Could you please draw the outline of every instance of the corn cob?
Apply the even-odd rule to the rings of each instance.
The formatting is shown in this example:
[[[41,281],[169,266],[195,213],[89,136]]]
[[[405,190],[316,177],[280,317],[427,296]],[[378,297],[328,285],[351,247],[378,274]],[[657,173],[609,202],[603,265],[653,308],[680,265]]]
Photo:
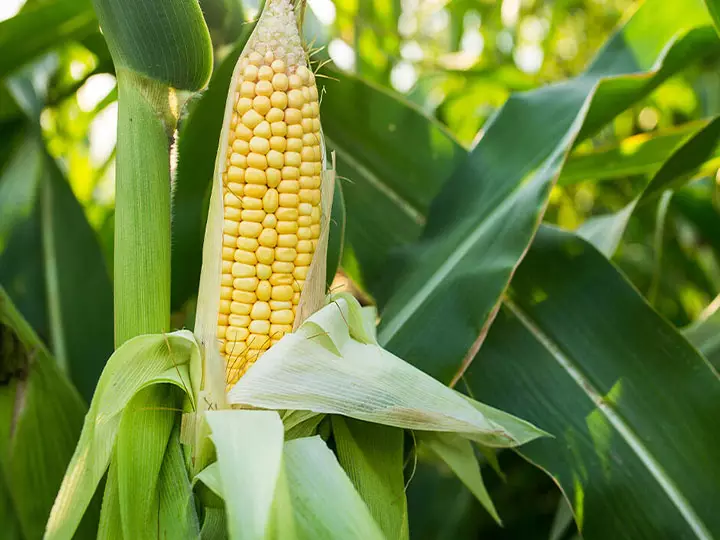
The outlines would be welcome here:
[[[217,338],[220,351],[226,362],[226,385],[233,385],[260,355],[294,327],[300,299],[321,231],[321,191],[323,166],[318,91],[313,72],[309,69],[290,0],[269,0],[254,32],[239,61],[222,178],[223,218],[220,300],[217,318]]]

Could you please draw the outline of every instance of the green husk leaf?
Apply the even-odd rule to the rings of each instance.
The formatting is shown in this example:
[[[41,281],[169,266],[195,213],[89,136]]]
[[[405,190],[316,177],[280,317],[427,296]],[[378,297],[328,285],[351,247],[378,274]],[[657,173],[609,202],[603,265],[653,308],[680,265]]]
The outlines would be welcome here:
[[[161,538],[175,539],[198,538],[200,531],[198,517],[195,508],[192,486],[188,477],[183,454],[179,438],[179,431],[177,427],[170,437],[161,470],[158,484],[159,498]]]
[[[318,413],[339,414],[357,419],[406,429],[459,432],[489,446],[506,447],[514,446],[545,434],[529,424],[504,413],[469,400],[375,344],[359,342],[351,337],[364,333],[364,327],[347,315],[354,310],[360,313],[359,303],[351,297],[343,296],[331,300],[329,304],[308,319],[299,332],[287,335],[265,353],[229,392],[228,399],[231,403],[270,409],[310,410]],[[318,339],[317,327],[324,329],[323,339]],[[309,331],[304,330],[307,324],[312,325]]]
[[[219,477],[222,493],[226,506],[229,533],[232,540],[252,539],[265,540],[269,531],[276,488],[283,464],[283,426],[278,413],[269,411],[249,411],[223,410],[206,412],[206,416],[217,452]]]
[[[404,459],[403,450],[404,432],[399,429],[336,416],[332,416],[333,432],[338,460],[369,509],[373,517],[387,538],[400,540],[409,538],[407,503],[405,493],[405,481],[403,473]]]
[[[205,516],[200,534],[201,540],[226,540],[227,536],[226,518],[224,510],[213,508],[205,508]]]
[[[138,392],[155,384],[171,384],[187,391],[190,402],[194,406],[192,389],[198,387],[200,376],[200,351],[191,333],[186,330],[164,335],[142,335],[127,341],[111,356],[100,379],[89,411],[85,418],[81,436],[52,509],[45,534],[45,539],[68,539],[72,537],[84,512],[108,466],[126,406]]]
[[[333,454],[319,436],[308,438],[296,439],[285,444],[284,455],[288,485],[298,533],[298,538],[310,540],[320,539],[369,540],[385,538],[370,512]]]
[[[498,524],[503,524],[485,487],[475,452],[469,440],[455,434],[423,432],[418,432],[416,436],[419,444],[429,450],[447,464],[450,468],[467,487]]]
[[[316,434],[317,428],[320,423],[325,417],[325,415],[315,413],[311,411],[293,410],[295,411],[286,411],[282,418],[285,430],[285,436],[286,440],[290,440],[303,437],[308,437]]]

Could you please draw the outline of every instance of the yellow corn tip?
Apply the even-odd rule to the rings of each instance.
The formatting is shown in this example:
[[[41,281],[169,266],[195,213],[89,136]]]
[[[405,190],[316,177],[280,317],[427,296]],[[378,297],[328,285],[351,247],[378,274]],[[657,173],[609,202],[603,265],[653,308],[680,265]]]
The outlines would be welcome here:
[[[304,65],[289,66],[269,50],[262,54],[254,50],[241,60],[240,76],[236,90],[223,182],[224,210],[221,293],[217,337],[226,362],[226,384],[233,385],[266,350],[292,329],[300,297],[320,234],[321,208],[321,174],[322,168],[318,92],[313,73]]]

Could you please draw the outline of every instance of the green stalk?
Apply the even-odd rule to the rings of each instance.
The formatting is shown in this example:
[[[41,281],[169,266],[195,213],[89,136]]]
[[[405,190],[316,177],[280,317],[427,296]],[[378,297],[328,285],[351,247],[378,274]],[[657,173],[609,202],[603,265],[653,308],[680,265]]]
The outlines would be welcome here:
[[[170,90],[167,85],[124,70],[118,70],[118,104],[119,108],[116,177],[115,267],[115,343],[117,347],[132,337],[142,334],[168,332],[170,321],[170,145],[174,125],[170,102]]]

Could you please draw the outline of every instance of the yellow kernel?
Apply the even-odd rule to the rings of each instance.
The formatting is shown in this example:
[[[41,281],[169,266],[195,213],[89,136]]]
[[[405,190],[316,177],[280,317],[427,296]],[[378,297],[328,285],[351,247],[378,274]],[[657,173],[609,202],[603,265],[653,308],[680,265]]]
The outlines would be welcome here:
[[[228,341],[237,342],[245,341],[248,337],[249,333],[246,327],[250,324],[250,318],[246,316],[238,316],[238,318],[242,317],[242,322],[246,322],[245,321],[247,317],[247,322],[244,326],[236,325],[227,329],[226,336]]]
[[[248,315],[251,310],[251,305],[249,304],[238,302],[231,302],[231,313],[238,315]]]
[[[268,49],[265,54],[264,56],[264,60],[267,65],[270,65],[274,60],[275,59],[274,54],[272,50]]]
[[[310,265],[312,261],[313,255],[312,253],[298,253],[296,259],[295,257],[294,264],[298,267],[306,267]],[[298,279],[305,279],[305,277],[301,277],[303,278]]]
[[[273,300],[284,301],[289,301],[293,296],[292,287],[287,285],[281,285],[279,286],[273,287],[271,297]]]
[[[318,223],[320,222],[321,214],[321,210],[319,206],[315,206],[312,210],[311,216],[312,218],[313,224]]]
[[[267,350],[270,345],[270,340],[267,335],[256,333],[251,333],[246,342],[249,349],[255,351]],[[252,354],[256,355],[249,357],[256,360],[261,355],[257,352]]]
[[[226,260],[225,259],[225,253],[223,248],[223,252],[222,269],[223,274],[230,274],[233,262],[234,249],[231,249],[232,253],[230,253],[230,258]]]
[[[220,298],[223,300],[230,300],[232,296],[232,293],[233,289],[230,285],[230,287],[225,286],[221,286],[221,293]]]
[[[308,83],[310,76],[310,72],[307,67],[301,65],[297,68],[296,73],[301,79],[304,83]]]
[[[270,300],[272,287],[269,281],[263,279],[258,285],[256,292],[257,298],[261,301],[266,301]]]
[[[297,138],[301,139],[304,133],[302,125],[298,124],[288,126],[287,130],[287,134],[288,138]]]
[[[234,256],[234,261],[248,265],[255,265],[257,261],[254,252],[252,252],[240,249],[236,249]]]
[[[305,215],[311,215],[313,209],[311,204],[307,203],[300,203],[298,207],[299,214],[302,216]],[[301,181],[302,183],[302,179],[301,177]]]
[[[309,133],[314,131],[313,123],[313,119],[309,118],[303,118],[301,121],[302,128],[304,133]]]
[[[269,229],[265,228],[262,232],[258,238],[258,241],[261,246],[268,247],[274,247],[277,245],[277,241],[278,237],[277,232],[273,229]]]
[[[222,300],[221,298],[219,305],[219,313],[222,314],[229,314],[230,310],[231,302],[227,300]]]
[[[244,278],[238,278],[234,280],[233,285],[235,289],[242,291],[251,292],[255,291],[259,282],[258,277],[248,277]]]
[[[271,310],[275,311],[279,310],[288,309],[292,309],[292,303],[289,301],[281,301],[271,300],[269,303]]]
[[[300,89],[303,85],[302,79],[296,74],[293,74],[288,77],[289,81],[289,87],[292,89]]]
[[[278,191],[274,189],[269,189],[266,193],[262,200],[262,205],[265,212],[271,213],[276,211],[279,203]]]
[[[221,277],[221,286],[223,286],[232,287],[232,283],[233,279],[231,273],[223,273]]]
[[[271,109],[271,104],[270,99],[266,96],[256,96],[253,100],[253,109],[262,115],[266,115]]]
[[[300,166],[300,175],[303,176],[312,176],[315,174],[315,170],[314,163],[312,162],[302,162]]]
[[[270,140],[270,145],[271,149],[280,152],[285,152],[287,145],[287,140],[285,137],[277,136],[272,136]]]
[[[266,114],[266,121],[270,123],[278,122],[284,120],[284,111],[279,108],[271,108]]]
[[[252,109],[252,100],[248,97],[243,97],[238,100],[235,109],[239,115],[244,115],[248,111]]]
[[[300,188],[298,181],[294,180],[282,180],[277,187],[277,191],[280,193],[298,193]]]
[[[301,154],[297,152],[289,151],[284,154],[285,165],[293,167],[300,167],[302,162]]]
[[[219,314],[218,317],[218,325],[225,326],[229,325],[228,324],[228,315],[224,314]]]
[[[246,184],[244,187],[244,191],[245,195],[255,198],[262,198],[266,192],[268,188],[264,185],[258,184]]]
[[[299,216],[297,221],[299,226],[302,227],[308,227],[312,224],[311,217],[308,215],[302,215],[304,216]],[[306,203],[302,203],[300,204],[304,204]]]
[[[278,92],[275,93],[283,93],[288,90],[289,83],[288,78],[284,73],[279,73],[274,75],[272,81],[273,88]]]
[[[273,87],[271,82],[266,80],[260,80],[255,85],[254,91],[257,95],[270,97],[273,93]]]
[[[243,114],[242,119],[243,124],[250,129],[253,129],[259,125],[263,121],[263,117],[258,112],[253,109],[251,109]]]
[[[269,333],[270,328],[270,324],[268,320],[252,320],[249,326],[249,331],[250,329],[251,334],[259,334],[264,335]]]
[[[282,110],[286,109],[288,105],[288,97],[286,93],[282,91],[276,91],[271,95],[270,99],[272,107]]]
[[[295,152],[299,153],[302,151],[303,147],[302,139],[298,138],[288,138],[286,143],[287,151]]]
[[[275,214],[279,221],[296,221],[298,218],[298,212],[296,208],[279,207]]]
[[[239,290],[234,290],[232,294],[232,299],[235,301],[249,304],[253,304],[257,299],[256,294],[252,292],[243,291]]]
[[[246,221],[242,221],[239,226],[239,236],[250,238],[256,238],[260,235],[263,230],[263,227],[261,223],[252,222]]]
[[[273,69],[269,66],[264,65],[259,68],[258,73],[258,79],[260,80],[269,81],[273,79],[274,73]]]
[[[269,139],[255,136],[257,137],[253,137],[249,143],[249,147],[251,152],[261,154],[267,154],[270,149],[270,144]]]
[[[270,123],[264,120],[256,126],[253,130],[253,135],[259,137],[266,139],[269,139],[271,135],[271,130]]]
[[[261,264],[259,263],[256,267],[256,271],[257,277],[261,280],[266,280],[270,278],[272,274],[272,269],[270,265]]]
[[[261,246],[257,248],[255,253],[257,258],[260,263],[265,264],[271,264],[274,260],[274,251],[271,247],[265,246]]]
[[[229,339],[233,339],[230,329],[234,327],[239,328],[244,328],[248,326],[250,321],[249,316],[231,315],[229,317],[229,326],[227,338]]]
[[[283,180],[297,180],[300,175],[300,170],[296,167],[285,166],[282,170],[282,176]]]
[[[310,226],[312,239],[318,239],[320,235],[320,225],[318,224],[314,224]]]
[[[242,75],[244,79],[251,82],[255,82],[258,77],[258,67],[254,65],[248,65],[243,71]]]
[[[319,97],[317,86],[313,85],[309,87],[309,92],[311,101],[316,102],[318,101]]]
[[[302,106],[301,110],[303,118],[312,118],[312,107],[311,103],[307,102]]]
[[[292,271],[294,271],[294,267],[291,263],[283,262],[276,262],[272,264],[274,268],[276,267],[281,268],[288,271],[285,273],[275,273],[270,277],[269,282],[272,286],[285,285],[292,285],[294,279],[291,274]]]
[[[236,139],[233,144],[233,153],[231,156],[231,164],[232,162],[232,155],[240,155],[245,156],[249,153],[250,149],[248,142],[245,140],[240,139]],[[251,133],[249,129],[248,132]]]
[[[277,247],[275,251],[275,257],[276,261],[285,262],[293,262],[298,254],[294,248],[281,247]]]
[[[277,219],[275,215],[273,214],[268,214],[263,221],[263,227],[269,229],[273,229],[276,227],[277,223]]]
[[[241,97],[249,98],[252,99],[256,94],[256,85],[254,82],[245,80],[241,83],[240,88],[240,93]]]
[[[305,161],[311,162],[316,161],[314,152],[313,147],[303,147],[301,154],[302,160]],[[252,150],[252,145],[251,148]]]
[[[298,233],[298,226],[297,222],[293,221],[279,221],[276,227],[276,231],[280,234],[294,234]],[[306,238],[300,237],[302,239]]]
[[[237,241],[237,237],[232,235],[224,234],[223,235],[223,246],[231,248],[235,247],[236,241]]]
[[[271,124],[271,132],[273,136],[280,136],[285,137],[288,132],[288,128],[287,124],[283,121],[278,121],[280,122],[275,122]]]
[[[317,136],[313,133],[307,133],[303,135],[303,144],[306,146],[313,146],[317,144]]]
[[[237,197],[242,197],[244,193],[244,184],[231,182],[228,182],[226,185],[227,190],[231,193]],[[231,208],[230,211],[235,213],[236,209]],[[230,214],[226,213],[226,217],[230,218]],[[224,209],[227,213],[228,208]]]
[[[301,202],[312,203],[315,190],[309,189],[301,189],[299,193],[299,197]]]
[[[232,166],[244,169],[247,167],[247,160],[246,156],[238,153],[233,153],[231,156],[230,162]]]
[[[255,276],[255,266],[241,263],[234,263],[232,270],[232,275],[236,278],[242,278],[251,277]]]
[[[295,278],[300,281],[304,281],[307,277],[309,266],[305,265],[301,266],[298,266],[294,269],[293,274],[294,278]]]
[[[279,198],[279,204],[281,207],[296,208],[299,203],[299,198],[297,194],[291,193],[280,193]]]
[[[289,108],[285,110],[284,120],[288,126],[296,124],[300,124],[303,122],[302,115],[301,111],[296,108]]]
[[[245,221],[261,223],[264,219],[266,214],[264,210],[242,210],[242,219]]]
[[[294,319],[294,315],[291,309],[282,310],[274,311],[270,314],[270,322],[277,324],[292,324]]]
[[[296,235],[279,235],[278,240],[278,247],[294,248],[297,246],[298,240]]]
[[[300,227],[297,232],[299,239],[307,240],[312,238],[311,229],[308,227]]]
[[[272,62],[271,66],[274,72],[277,73],[284,73],[286,68],[284,61],[277,59]]]
[[[274,188],[278,186],[282,179],[282,175],[280,170],[273,168],[268,168],[266,171],[266,175],[267,187]]]
[[[229,220],[224,218],[223,225],[223,233],[230,235],[237,236],[238,232],[238,222]]]
[[[248,196],[244,196],[242,199],[242,207],[244,210],[247,209],[257,210],[262,208],[263,204],[262,203],[262,199]],[[241,213],[242,216],[242,210]]]
[[[227,247],[223,246],[222,251],[222,256],[223,262],[227,262],[228,260],[232,264],[233,259],[234,255],[234,248]]]
[[[235,166],[228,167],[227,176],[229,182],[242,182],[245,175],[245,171]]]
[[[252,319],[257,320],[266,320],[270,319],[271,315],[271,310],[268,302],[261,301],[254,304],[251,311],[250,315]]]
[[[258,66],[262,65],[263,61],[263,56],[259,53],[255,51],[252,51],[248,56],[249,63]]]
[[[293,293],[292,302],[294,305],[298,305],[299,303],[300,297],[300,293],[298,292]]]
[[[267,155],[267,163],[271,168],[281,169],[285,164],[284,156],[281,152],[274,150],[270,150]]]
[[[310,101],[310,95],[309,90],[307,87],[303,87],[301,90],[305,101]]]
[[[246,141],[246,142],[250,140],[252,136],[252,130],[244,124],[240,123],[236,127],[234,131],[236,139],[233,143],[233,149],[236,151],[235,143],[239,140]]]
[[[253,238],[248,238],[240,236],[237,241],[237,248],[249,251],[255,252],[259,244],[258,243],[257,239]]]
[[[283,336],[284,334],[292,332],[292,324],[271,324],[270,329],[270,336]],[[279,339],[275,339],[277,340],[272,341],[279,341]]]
[[[315,189],[320,187],[320,180],[319,176],[300,176],[300,185],[301,189]]]
[[[237,339],[232,341],[228,341],[225,345],[225,352],[229,355],[237,356],[243,353],[245,347],[243,344],[243,340]]]
[[[264,154],[257,153],[252,152],[247,157],[247,166],[256,169],[263,171],[267,168],[267,160]],[[264,138],[259,140],[264,140],[267,142]]]
[[[245,172],[245,179],[246,183],[251,184],[255,184],[262,185],[266,184],[266,176],[264,171],[256,168],[248,168]]]

